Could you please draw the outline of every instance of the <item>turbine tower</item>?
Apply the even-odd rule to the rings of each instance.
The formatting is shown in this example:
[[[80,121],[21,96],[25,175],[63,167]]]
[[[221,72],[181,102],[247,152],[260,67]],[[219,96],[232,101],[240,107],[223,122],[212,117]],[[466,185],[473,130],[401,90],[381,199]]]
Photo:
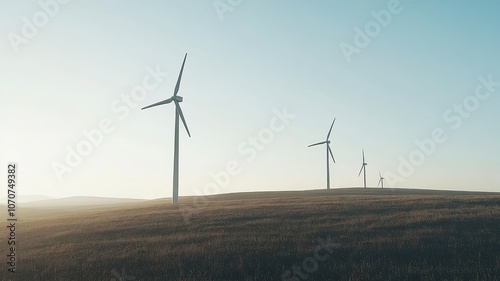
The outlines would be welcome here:
[[[326,150],[327,170],[327,189],[330,189],[330,176],[329,161],[330,155],[332,159],[335,164],[335,160],[332,151],[330,147],[330,142],[329,138],[336,118],[335,117],[331,125],[330,129],[328,133],[325,141],[309,145],[308,147],[316,146],[317,145],[326,144]]]
[[[377,187],[381,184],[381,188],[384,188],[384,176],[383,178],[381,174],[379,170],[379,175],[380,177]]]
[[[173,180],[173,186],[172,203],[177,205],[178,201],[178,185],[179,163],[179,116],[183,123],[189,137],[191,137],[184,117],[179,103],[183,101],[182,97],[177,95],[180,87],[180,84],[184,67],[187,56],[186,52],[184,59],[179,75],[173,96],[165,100],[145,107],[140,110],[142,110],[153,107],[161,105],[170,103],[174,100],[175,108],[175,126],[174,149],[174,157]]]
[[[362,150],[363,159],[363,163],[360,171],[358,175],[359,178],[360,175],[362,171],[364,174],[364,188],[366,188],[366,168],[364,167],[368,164],[365,161],[364,150]]]

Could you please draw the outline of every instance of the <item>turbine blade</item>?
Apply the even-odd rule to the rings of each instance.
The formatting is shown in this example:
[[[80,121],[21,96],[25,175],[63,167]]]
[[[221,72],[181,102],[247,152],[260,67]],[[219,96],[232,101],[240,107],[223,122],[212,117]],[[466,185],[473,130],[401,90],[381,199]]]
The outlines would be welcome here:
[[[147,106],[141,109],[142,110],[153,107],[165,104],[169,104],[168,103],[172,102],[172,100],[174,99],[170,98],[168,99],[167,99],[163,101]]]
[[[179,75],[176,86],[174,92],[174,96],[176,96],[179,90],[180,86],[180,84],[181,80],[184,67],[187,56],[187,54],[186,52],[184,59]]]
[[[332,158],[334,163],[335,163],[335,160],[331,149],[329,145],[328,146],[328,150]]]
[[[326,143],[326,141],[322,141],[324,142],[321,142],[309,145],[308,147],[310,147],[322,144]]]
[[[175,102],[174,102],[177,108],[177,109],[182,121],[189,136],[190,137],[191,137],[187,124],[184,117],[180,106],[176,100]]]
[[[379,186],[382,180],[382,178],[380,178],[379,183],[378,181],[377,188]]]
[[[358,177],[359,177],[364,168],[364,165],[362,165],[362,167],[358,175]]]
[[[382,177],[380,171],[379,170],[379,175],[381,179]]]
[[[363,163],[365,163],[364,149],[362,150],[363,158]]]
[[[329,140],[330,135],[334,124],[336,119],[335,117],[332,123],[326,139],[327,140]]]

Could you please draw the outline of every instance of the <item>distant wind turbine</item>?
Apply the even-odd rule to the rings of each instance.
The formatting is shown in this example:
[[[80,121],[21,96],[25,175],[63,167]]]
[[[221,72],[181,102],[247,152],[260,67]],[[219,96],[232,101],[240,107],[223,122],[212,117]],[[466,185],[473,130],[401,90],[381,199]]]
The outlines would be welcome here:
[[[381,184],[381,188],[384,188],[384,176],[383,178],[381,174],[379,170],[379,175],[380,177],[377,187]]]
[[[140,110],[142,110],[153,107],[161,105],[171,103],[173,100],[176,107],[175,114],[175,126],[174,149],[174,158],[173,181],[173,188],[172,203],[177,205],[178,201],[178,185],[179,163],[179,116],[181,118],[188,135],[191,137],[179,103],[183,101],[182,97],[177,95],[180,87],[180,84],[184,67],[187,56],[186,52],[184,59],[179,75],[173,96],[165,100],[145,107]]]
[[[364,188],[366,188],[366,170],[365,166],[368,164],[365,162],[364,150],[362,150],[363,158],[363,162],[362,167],[358,175],[359,178],[360,175],[362,171],[364,174]]]
[[[330,155],[332,159],[335,164],[335,160],[332,151],[330,147],[330,142],[329,138],[336,118],[334,118],[327,136],[325,141],[313,144],[308,146],[309,147],[315,146],[317,145],[326,144],[326,149],[327,169],[327,189],[330,189],[330,179],[329,160]]]

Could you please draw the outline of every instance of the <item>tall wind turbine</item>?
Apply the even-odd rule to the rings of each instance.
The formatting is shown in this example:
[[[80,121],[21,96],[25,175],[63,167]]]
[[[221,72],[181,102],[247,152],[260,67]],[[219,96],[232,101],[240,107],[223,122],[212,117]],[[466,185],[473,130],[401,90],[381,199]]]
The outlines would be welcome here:
[[[180,84],[184,67],[187,56],[186,52],[184,59],[179,75],[173,96],[165,100],[148,106],[141,109],[142,110],[153,107],[169,103],[174,102],[176,108],[175,113],[175,126],[174,149],[174,158],[173,181],[173,188],[172,203],[177,205],[178,201],[178,185],[179,163],[179,116],[181,118],[188,135],[190,137],[190,133],[185,120],[179,103],[183,101],[182,97],[177,95],[180,87]]]
[[[332,151],[330,147],[330,142],[329,138],[336,118],[335,117],[331,125],[330,129],[328,133],[325,141],[313,144],[308,146],[309,147],[315,146],[317,145],[326,144],[326,149],[327,169],[327,189],[330,189],[330,178],[329,161],[330,155],[332,159],[335,164],[335,160]]]
[[[368,164],[365,162],[364,150],[362,150],[363,158],[363,162],[362,167],[358,175],[359,178],[360,175],[362,171],[364,174],[364,188],[366,188],[366,170],[365,166]]]
[[[381,188],[384,188],[384,176],[383,178],[381,174],[379,170],[379,175],[380,177],[377,187],[381,184]]]

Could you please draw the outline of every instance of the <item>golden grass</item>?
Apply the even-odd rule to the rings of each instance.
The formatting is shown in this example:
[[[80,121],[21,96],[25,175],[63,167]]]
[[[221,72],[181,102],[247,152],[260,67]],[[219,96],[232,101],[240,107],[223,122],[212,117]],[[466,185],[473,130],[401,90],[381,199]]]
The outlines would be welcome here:
[[[159,200],[69,212],[61,209],[36,216],[36,209],[21,209],[28,219],[20,219],[17,230],[19,262],[15,280],[113,280],[112,269],[121,272],[122,267],[137,280],[282,280],[282,274],[294,265],[301,265],[304,259],[312,256],[318,245],[315,238],[330,236],[334,252],[324,261],[318,262],[318,269],[307,275],[309,280],[496,280],[500,274],[500,195],[415,195],[407,194],[383,195],[325,191],[267,195],[257,195],[258,199],[252,199],[251,194],[246,194],[244,199],[229,195],[210,197],[209,205],[192,214],[187,224],[182,214],[183,206],[190,205],[190,199],[183,198],[180,206],[172,206],[168,200]],[[0,274],[1,280],[9,280],[5,268]],[[0,245],[7,245],[3,234]]]

